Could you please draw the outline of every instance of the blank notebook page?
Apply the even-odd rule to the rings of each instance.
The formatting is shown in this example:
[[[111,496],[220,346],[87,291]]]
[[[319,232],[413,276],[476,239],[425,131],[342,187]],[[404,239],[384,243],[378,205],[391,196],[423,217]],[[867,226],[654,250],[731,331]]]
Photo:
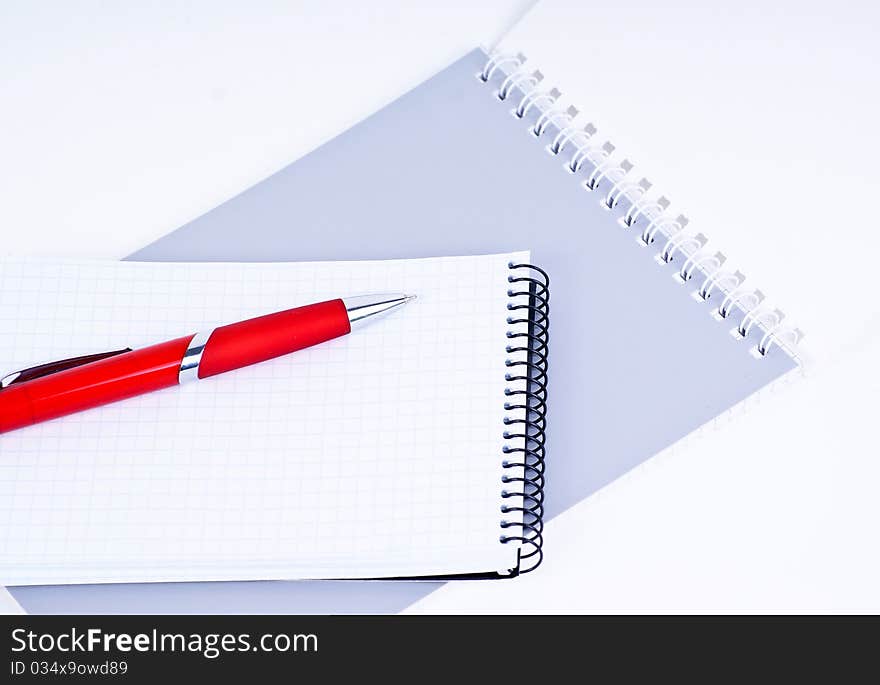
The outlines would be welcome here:
[[[341,338],[268,362],[0,435],[0,584],[25,584],[134,581],[375,577],[503,571],[516,567],[517,547],[500,543],[504,399],[507,347],[508,263],[529,261],[526,254],[410,260],[271,264],[92,262],[0,262],[0,359],[9,372],[49,360],[154,343],[258,315],[323,300],[375,292],[417,293],[418,300]]]

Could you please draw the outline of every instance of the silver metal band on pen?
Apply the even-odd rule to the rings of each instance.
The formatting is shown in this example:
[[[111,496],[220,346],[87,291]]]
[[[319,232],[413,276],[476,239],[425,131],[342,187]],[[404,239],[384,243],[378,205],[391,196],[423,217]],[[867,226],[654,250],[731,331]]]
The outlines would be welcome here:
[[[198,369],[207,343],[214,329],[210,331],[196,333],[191,340],[185,352],[181,362],[178,378],[180,384],[193,381],[198,380]]]

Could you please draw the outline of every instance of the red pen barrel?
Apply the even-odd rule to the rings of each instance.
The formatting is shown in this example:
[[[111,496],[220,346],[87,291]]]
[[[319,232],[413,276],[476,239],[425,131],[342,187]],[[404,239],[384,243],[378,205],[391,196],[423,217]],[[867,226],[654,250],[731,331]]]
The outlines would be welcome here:
[[[0,388],[0,433],[12,430],[178,384],[183,360],[191,344],[197,349],[193,334],[175,340],[120,354]],[[197,373],[200,379],[281,356],[350,333],[350,323],[345,304],[340,298],[267,315],[217,328],[212,331],[203,349]]]
[[[121,354],[105,359],[51,374],[0,390],[0,433],[5,432],[167,387],[177,385],[181,360],[193,335]]]
[[[211,334],[204,350],[198,372],[198,378],[204,378],[281,356],[348,334],[351,330],[348,313],[341,298],[282,311],[216,328]]]

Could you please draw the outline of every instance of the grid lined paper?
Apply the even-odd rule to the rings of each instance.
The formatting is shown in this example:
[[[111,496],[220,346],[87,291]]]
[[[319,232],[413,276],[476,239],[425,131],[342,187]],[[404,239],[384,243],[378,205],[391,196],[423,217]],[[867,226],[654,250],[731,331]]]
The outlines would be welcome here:
[[[0,435],[0,584],[142,581],[407,576],[505,570],[516,566],[516,548],[499,543],[504,405],[509,262],[528,262],[528,254],[385,261],[262,264],[0,261],[0,362],[10,371],[54,359],[158,342],[246,318],[317,301],[373,292],[417,293],[417,301],[340,339],[269,362]]]

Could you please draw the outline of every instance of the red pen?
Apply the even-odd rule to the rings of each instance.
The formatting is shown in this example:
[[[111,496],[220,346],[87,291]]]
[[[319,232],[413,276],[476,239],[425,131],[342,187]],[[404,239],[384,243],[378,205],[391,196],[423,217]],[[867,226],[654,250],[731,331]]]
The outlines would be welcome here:
[[[209,332],[186,336],[140,349],[125,349],[50,363],[9,374],[0,380],[0,433],[9,431],[192,380],[205,378],[291,353],[348,334],[354,325],[403,305],[415,297],[401,294],[383,294],[337,299],[278,312],[216,328]]]

